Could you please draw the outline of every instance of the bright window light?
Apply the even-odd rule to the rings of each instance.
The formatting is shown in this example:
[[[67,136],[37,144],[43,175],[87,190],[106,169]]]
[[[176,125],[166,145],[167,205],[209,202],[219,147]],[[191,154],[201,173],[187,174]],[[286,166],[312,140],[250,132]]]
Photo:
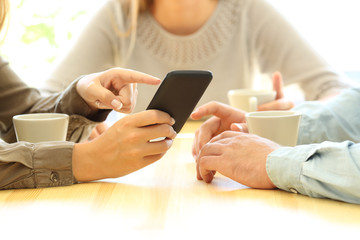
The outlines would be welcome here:
[[[11,0],[10,26],[4,42],[0,49],[0,54],[8,60],[11,66],[22,79],[30,85],[36,87],[40,87],[42,83],[50,74],[56,60],[64,51],[69,48],[76,35],[80,33],[82,29],[92,15],[103,1],[101,0],[15,0]]]
[[[334,66],[343,71],[356,71],[360,72],[360,20],[360,1],[356,0],[269,0],[292,24],[317,51],[329,62]]]

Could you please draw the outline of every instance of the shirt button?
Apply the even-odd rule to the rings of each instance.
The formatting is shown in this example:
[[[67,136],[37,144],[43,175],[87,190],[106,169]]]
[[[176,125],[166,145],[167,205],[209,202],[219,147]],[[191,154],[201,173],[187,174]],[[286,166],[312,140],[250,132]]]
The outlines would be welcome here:
[[[59,176],[57,172],[52,172],[50,176],[51,181],[55,183],[59,181]]]
[[[296,189],[292,188],[289,189],[292,193],[297,194],[298,192]]]

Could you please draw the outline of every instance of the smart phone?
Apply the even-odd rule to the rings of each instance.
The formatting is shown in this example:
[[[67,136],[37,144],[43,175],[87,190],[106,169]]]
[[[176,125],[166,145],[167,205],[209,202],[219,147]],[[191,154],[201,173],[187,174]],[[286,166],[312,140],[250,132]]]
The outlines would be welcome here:
[[[176,70],[168,73],[162,82],[146,110],[153,109],[160,110],[166,112],[175,119],[175,124],[172,126],[177,133],[180,131],[210,83],[213,77],[211,71],[199,70]]]

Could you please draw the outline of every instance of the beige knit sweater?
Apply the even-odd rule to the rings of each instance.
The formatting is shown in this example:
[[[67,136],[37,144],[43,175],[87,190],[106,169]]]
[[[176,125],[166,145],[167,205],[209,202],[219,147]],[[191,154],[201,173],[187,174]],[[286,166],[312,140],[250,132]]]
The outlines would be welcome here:
[[[65,88],[76,76],[117,66],[138,70],[161,78],[165,76],[168,71],[180,69],[204,69],[213,71],[214,78],[199,104],[214,100],[227,103],[226,93],[229,89],[238,88],[266,88],[271,87],[269,76],[275,71],[279,71],[283,74],[285,85],[296,84],[302,89],[307,100],[315,100],[345,86],[340,77],[301,37],[271,5],[262,0],[219,0],[217,8],[209,20],[195,33],[185,36],[174,35],[164,30],[156,21],[148,11],[139,16],[135,44],[133,50],[126,59],[130,46],[130,38],[121,38],[115,34],[114,23],[119,30],[125,32],[128,25],[124,17],[121,1],[110,0],[101,8],[81,34],[74,46],[65,56],[46,83],[45,89],[49,91],[59,91]],[[138,85],[139,92],[136,111],[144,110],[158,87]]]

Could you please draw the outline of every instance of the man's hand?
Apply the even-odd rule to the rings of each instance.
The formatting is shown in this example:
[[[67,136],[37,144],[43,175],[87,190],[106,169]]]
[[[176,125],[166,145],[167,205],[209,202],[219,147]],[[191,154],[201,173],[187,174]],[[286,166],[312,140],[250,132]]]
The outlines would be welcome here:
[[[267,139],[254,135],[240,132],[230,131],[226,131],[215,137],[202,148],[199,155],[196,159],[197,165],[197,178],[206,182],[209,183],[213,180],[216,171],[244,185],[255,188],[267,189],[276,188],[276,187],[271,181],[266,172],[266,164],[267,156],[273,151],[280,147],[279,145]]]
[[[195,120],[200,119],[205,116],[214,115],[214,116],[203,123],[200,128],[196,131],[192,151],[194,157],[198,156],[200,151],[204,145],[210,141],[213,137],[227,130],[230,130],[232,123],[245,123],[245,114],[246,112],[218,102],[211,102],[197,108],[191,115],[191,118]]]

